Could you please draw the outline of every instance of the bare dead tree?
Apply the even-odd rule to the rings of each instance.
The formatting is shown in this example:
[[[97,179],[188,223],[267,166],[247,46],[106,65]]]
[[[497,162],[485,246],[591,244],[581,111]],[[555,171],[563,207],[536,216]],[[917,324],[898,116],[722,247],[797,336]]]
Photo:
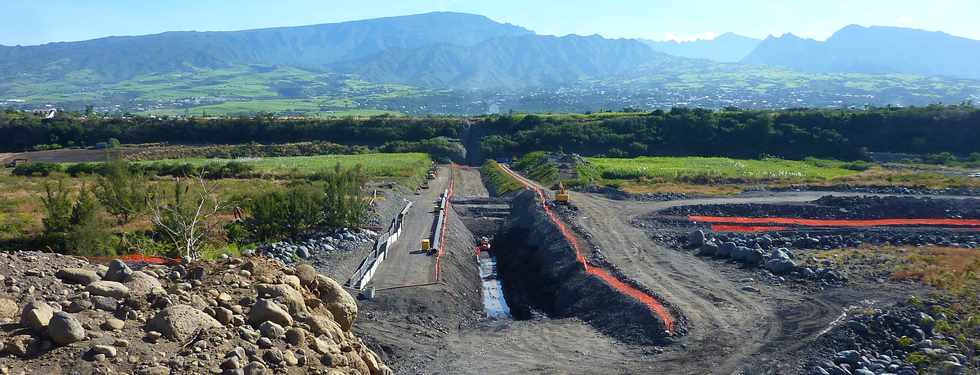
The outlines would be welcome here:
[[[164,200],[155,195],[149,202],[149,208],[151,215],[151,221],[158,231],[164,233],[172,242],[182,257],[188,261],[192,261],[198,258],[201,246],[213,231],[216,224],[210,219],[217,214],[221,208],[221,203],[215,191],[216,187],[205,180],[203,173],[194,180],[199,189],[191,190],[189,185],[183,185],[178,177],[174,184],[173,199]]]

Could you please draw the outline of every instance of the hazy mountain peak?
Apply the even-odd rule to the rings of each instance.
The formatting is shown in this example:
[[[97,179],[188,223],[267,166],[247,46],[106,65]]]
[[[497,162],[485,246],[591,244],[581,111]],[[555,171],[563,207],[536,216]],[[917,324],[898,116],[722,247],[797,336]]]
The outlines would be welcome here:
[[[779,66],[810,72],[896,73],[949,76],[971,78],[980,78],[980,41],[950,35],[945,33],[898,27],[848,25],[836,32],[824,42],[799,38],[788,33],[780,37],[769,37],[744,59],[745,63]]]
[[[711,60],[722,62],[737,62],[753,50],[761,41],[757,39],[743,36],[731,32],[727,32],[712,39],[700,39],[687,42],[640,40],[657,51],[676,56]]]

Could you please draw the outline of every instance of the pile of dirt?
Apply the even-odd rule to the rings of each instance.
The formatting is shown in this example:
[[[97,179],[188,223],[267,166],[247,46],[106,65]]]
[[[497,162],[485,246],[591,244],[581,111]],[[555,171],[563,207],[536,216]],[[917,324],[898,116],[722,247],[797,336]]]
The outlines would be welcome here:
[[[388,374],[392,371],[351,332],[358,309],[356,302],[338,283],[304,264],[291,269],[262,258],[236,258],[174,266],[156,265],[130,266],[116,259],[105,266],[74,257],[48,253],[18,252],[0,255],[0,373],[123,373],[146,374],[192,373],[249,374],[283,373],[360,374]]]

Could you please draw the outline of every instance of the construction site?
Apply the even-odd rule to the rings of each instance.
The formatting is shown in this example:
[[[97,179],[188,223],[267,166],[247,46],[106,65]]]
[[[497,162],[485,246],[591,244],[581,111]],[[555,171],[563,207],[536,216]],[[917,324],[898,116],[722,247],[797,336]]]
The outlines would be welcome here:
[[[895,314],[911,298],[927,298],[928,287],[901,281],[865,278],[817,258],[816,252],[866,244],[907,244],[976,247],[980,222],[977,199],[966,197],[893,197],[845,192],[758,192],[723,198],[696,198],[662,201],[615,199],[599,193],[569,191],[561,184],[550,189],[499,163],[498,169],[524,186],[522,191],[493,197],[479,169],[457,165],[438,166],[416,193],[394,190],[385,192],[391,226],[372,251],[352,253],[330,263],[350,265],[347,269],[332,267],[335,277],[360,294],[361,320],[355,331],[396,373],[759,373],[835,373],[833,368],[868,369],[874,373],[914,373],[900,349],[873,344],[899,334],[900,327],[863,335],[852,330],[872,311]],[[975,353],[946,350],[950,360],[960,354],[962,368],[975,368]],[[849,364],[839,352],[859,351],[868,362]],[[926,331],[916,341],[943,334]]]

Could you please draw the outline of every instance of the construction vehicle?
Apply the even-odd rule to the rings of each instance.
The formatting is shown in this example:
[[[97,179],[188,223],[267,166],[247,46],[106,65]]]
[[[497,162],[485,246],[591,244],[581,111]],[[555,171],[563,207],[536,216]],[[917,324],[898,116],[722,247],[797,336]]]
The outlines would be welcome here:
[[[559,181],[558,186],[558,191],[555,195],[555,202],[561,204],[569,204],[569,195],[567,192],[565,187],[561,181]]]
[[[426,178],[429,180],[434,180],[436,177],[436,171],[429,171],[427,174]]]
[[[482,236],[478,242],[478,246],[481,251],[488,251],[491,249],[490,240],[487,236]]]
[[[430,240],[428,239],[422,239],[421,241],[421,245],[420,249],[422,252],[426,252],[430,251],[430,245],[431,247]]]

